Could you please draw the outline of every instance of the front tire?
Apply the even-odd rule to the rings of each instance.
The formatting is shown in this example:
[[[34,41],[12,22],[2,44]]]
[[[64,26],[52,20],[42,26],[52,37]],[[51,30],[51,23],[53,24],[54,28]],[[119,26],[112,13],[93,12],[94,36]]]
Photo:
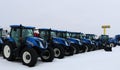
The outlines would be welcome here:
[[[74,48],[71,46],[67,47],[65,50],[65,54],[66,56],[70,56],[74,54]]]
[[[60,59],[64,58],[65,54],[64,48],[61,46],[57,47],[55,47],[54,50],[54,54],[55,58],[59,58]]]
[[[28,66],[31,67],[35,66],[35,65],[37,61],[38,55],[36,51],[32,48],[25,48],[24,50],[23,48],[22,54],[21,58],[22,56],[22,62],[23,64]]]
[[[54,59],[54,52],[52,48],[50,47],[49,47],[42,52],[41,53],[41,57],[42,61],[47,62],[52,62]]]

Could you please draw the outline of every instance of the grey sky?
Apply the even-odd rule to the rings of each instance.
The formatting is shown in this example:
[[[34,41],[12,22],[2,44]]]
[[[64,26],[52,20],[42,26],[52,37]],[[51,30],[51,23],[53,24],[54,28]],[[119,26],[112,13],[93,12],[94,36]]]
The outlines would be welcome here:
[[[38,28],[50,28],[64,30],[81,32],[90,33],[94,33],[100,35],[102,32],[101,25],[106,24],[110,24],[112,28],[108,29],[108,34],[112,35],[118,34],[120,33],[119,29],[120,25],[120,0],[82,0],[0,0],[0,26],[6,29],[12,24],[18,24],[29,25],[34,26]]]

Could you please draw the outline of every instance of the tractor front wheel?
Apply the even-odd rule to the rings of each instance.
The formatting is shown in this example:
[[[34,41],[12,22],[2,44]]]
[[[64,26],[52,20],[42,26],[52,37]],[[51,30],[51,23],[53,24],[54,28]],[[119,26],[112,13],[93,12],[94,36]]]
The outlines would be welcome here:
[[[37,52],[32,48],[26,48],[24,49],[23,49],[21,57],[22,57],[22,62],[23,64],[28,66],[31,67],[32,67],[36,64],[38,56]]]
[[[50,47],[49,47],[46,49],[42,52],[41,51],[41,56],[40,54],[42,61],[47,62],[52,62],[54,59],[54,52],[52,48]]]
[[[55,47],[54,50],[54,54],[55,58],[59,58],[60,59],[64,58],[65,54],[65,51],[63,47],[61,46],[57,46],[59,47]]]

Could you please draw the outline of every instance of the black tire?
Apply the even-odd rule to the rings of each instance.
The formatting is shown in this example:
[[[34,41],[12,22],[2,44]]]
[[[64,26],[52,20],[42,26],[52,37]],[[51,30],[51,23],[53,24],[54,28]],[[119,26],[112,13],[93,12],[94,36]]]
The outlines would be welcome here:
[[[107,51],[111,52],[112,51],[112,47],[105,47],[104,50]]]
[[[64,58],[65,54],[65,50],[64,50],[63,46],[62,46],[58,45],[60,46],[54,47],[54,54],[55,58],[59,58],[60,59]]]
[[[110,47],[114,47],[114,43],[110,43]]]
[[[69,48],[68,46],[66,50],[65,48],[65,55],[68,56],[72,56],[74,53],[74,47],[73,46],[69,46]]]
[[[1,43],[0,46],[0,53],[1,55],[3,45]]]
[[[52,62],[54,59],[54,52],[52,48],[50,47],[47,48],[47,49],[40,53],[42,54],[39,56],[41,56],[41,60],[45,62]]]
[[[21,53],[22,62],[23,64],[28,66],[31,67],[35,66],[35,65],[37,61],[38,55],[36,51],[32,48],[24,48]]]
[[[86,45],[82,45],[84,46],[81,46],[83,51],[81,52],[83,53],[88,52],[88,46]]]
[[[80,50],[79,51],[79,46],[77,45],[70,45],[73,47],[74,51],[73,52],[74,54],[78,54]]]
[[[11,61],[15,60],[15,56],[13,50],[14,52],[14,48],[12,47],[14,47],[12,43],[8,42],[5,42],[4,47],[3,45],[2,52],[3,58],[8,59],[6,60]]]

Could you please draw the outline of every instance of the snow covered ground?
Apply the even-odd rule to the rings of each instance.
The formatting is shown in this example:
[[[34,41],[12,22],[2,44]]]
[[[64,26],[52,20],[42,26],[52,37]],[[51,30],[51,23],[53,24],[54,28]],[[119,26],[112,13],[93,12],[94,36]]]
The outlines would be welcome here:
[[[2,56],[0,56],[0,70],[120,70],[120,48],[118,45],[115,49],[114,47],[112,52],[105,52],[104,50],[100,50],[86,53],[78,54],[73,56],[67,57],[66,57],[63,59],[56,59],[52,62],[49,63],[41,62],[39,59],[35,67],[30,67],[32,68],[22,65],[21,62],[16,62],[18,61],[12,62],[10,62],[2,58]]]

